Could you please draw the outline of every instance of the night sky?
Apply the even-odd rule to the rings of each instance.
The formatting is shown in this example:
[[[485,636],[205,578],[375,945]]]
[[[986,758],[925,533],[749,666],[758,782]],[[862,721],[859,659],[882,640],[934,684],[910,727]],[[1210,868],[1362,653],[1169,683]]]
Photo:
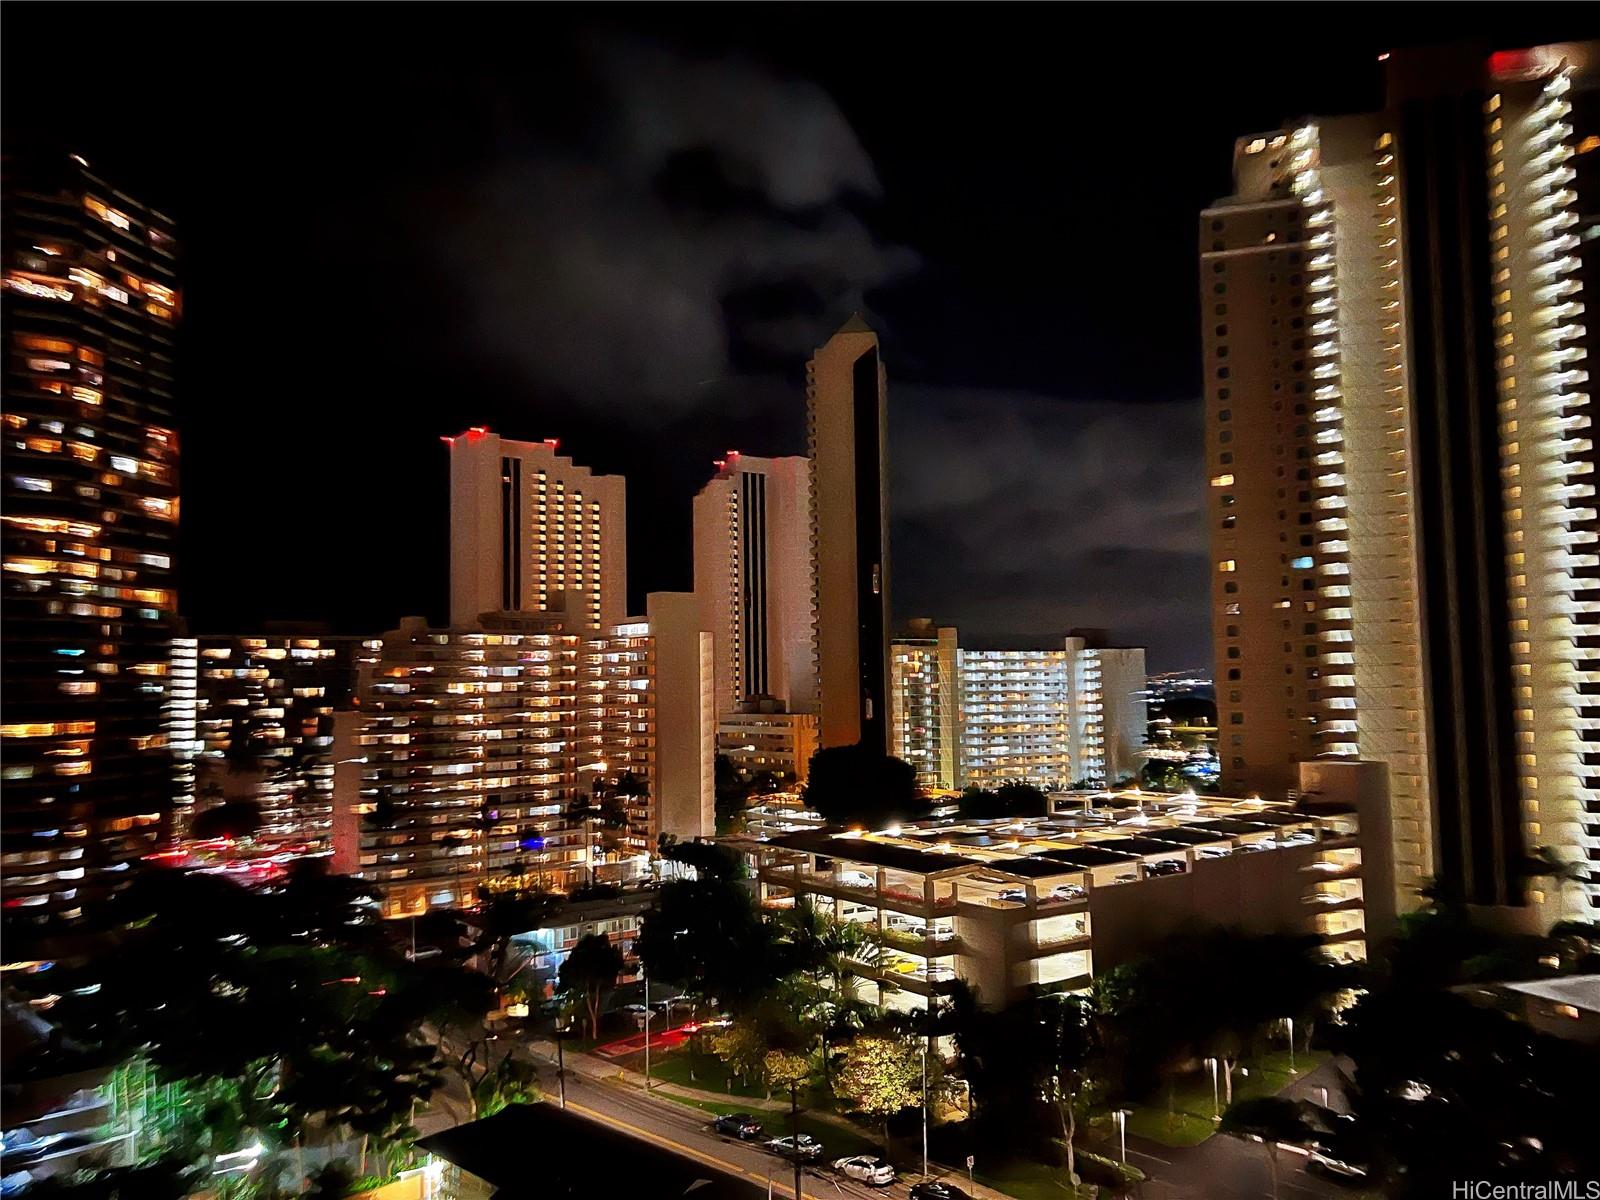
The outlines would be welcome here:
[[[444,618],[447,592],[446,451],[437,438],[477,423],[528,440],[555,437],[583,465],[628,476],[630,593],[690,587],[690,499],[727,448],[760,455],[804,452],[804,358],[858,307],[883,335],[890,382],[894,601],[898,616],[934,615],[973,645],[1042,644],[1076,625],[1108,626],[1121,641],[1149,645],[1152,670],[1209,664],[1195,251],[1197,210],[1228,190],[1232,139],[1305,114],[1376,106],[1379,50],[1478,35],[1505,47],[1578,36],[1585,6],[758,6],[115,6],[10,4],[4,9],[2,94],[8,149],[43,136],[63,139],[120,187],[177,218],[184,243],[182,608],[197,631],[251,631],[269,619],[322,620],[345,632],[381,632],[409,612]],[[94,71],[70,65],[62,39],[93,35]]]

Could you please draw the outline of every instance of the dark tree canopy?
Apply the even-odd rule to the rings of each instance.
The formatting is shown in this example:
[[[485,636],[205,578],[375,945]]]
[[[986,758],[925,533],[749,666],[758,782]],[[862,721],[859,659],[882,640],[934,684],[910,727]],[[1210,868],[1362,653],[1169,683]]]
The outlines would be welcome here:
[[[971,785],[963,791],[959,803],[959,812],[962,817],[972,819],[1026,817],[1042,817],[1048,814],[1048,797],[1038,788],[1025,783],[1007,783],[992,791]]]
[[[259,833],[263,825],[263,819],[259,806],[250,800],[236,800],[219,804],[196,815],[191,823],[190,834],[197,839],[204,840],[219,838],[247,839]]]
[[[915,770],[911,765],[880,750],[859,744],[820,749],[812,756],[805,792],[806,804],[831,824],[845,825],[858,824],[873,828],[924,815],[929,805],[917,792]]]

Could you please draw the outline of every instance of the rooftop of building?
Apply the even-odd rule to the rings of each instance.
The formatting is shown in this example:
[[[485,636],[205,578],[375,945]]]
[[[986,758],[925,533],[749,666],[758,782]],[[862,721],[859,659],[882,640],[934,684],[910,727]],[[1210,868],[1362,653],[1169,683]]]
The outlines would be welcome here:
[[[1353,810],[1325,807],[1308,808],[1283,801],[1127,791],[1061,793],[1054,797],[1058,811],[1044,818],[933,819],[890,826],[881,830],[819,828],[790,830],[768,838],[766,845],[923,875],[950,875],[982,869],[1022,879],[1040,878],[1151,858],[1182,857],[1192,848],[1240,842],[1277,846],[1298,830],[1315,830],[1334,819],[1351,817]]]
[[[418,1146],[486,1182],[499,1200],[519,1200],[523,1197],[584,1197],[596,1195],[596,1178],[603,1172],[606,1194],[666,1197],[690,1195],[707,1200],[723,1197],[755,1197],[761,1191],[729,1170],[705,1166],[691,1158],[546,1103],[511,1105],[490,1117],[469,1122],[419,1140]]]

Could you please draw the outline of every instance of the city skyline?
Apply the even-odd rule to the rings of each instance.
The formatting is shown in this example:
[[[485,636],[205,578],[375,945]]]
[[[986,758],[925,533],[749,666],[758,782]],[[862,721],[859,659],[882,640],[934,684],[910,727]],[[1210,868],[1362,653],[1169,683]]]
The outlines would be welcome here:
[[[1150,7],[1102,6],[1094,42],[1058,33],[1065,6],[526,6],[417,6],[76,7],[12,4],[4,16],[2,572],[0,1194],[29,1198],[470,1200],[609,1195],[915,1200],[1254,1200],[1582,1194],[1600,1175],[1590,1110],[1600,1067],[1600,463],[1591,412],[1600,242],[1600,40],[1537,8],[1436,27],[1438,8],[1301,9],[1314,37],[1262,8],[1210,8],[1202,35],[1148,32]],[[110,46],[115,77],[74,57]]]
[[[1226,189],[1226,149],[1239,129],[1271,127],[1296,111],[1358,111],[1376,98],[1378,34],[1342,33],[1293,68],[1263,62],[1251,83],[1220,81],[1203,115],[1164,98],[1211,72],[1182,50],[1117,41],[1071,65],[1081,115],[1026,72],[986,69],[972,87],[945,97],[926,67],[900,59],[880,67],[890,88],[863,86],[861,52],[839,48],[799,17],[666,22],[639,15],[553,18],[550,78],[408,94],[402,66],[416,63],[419,28],[403,19],[390,30],[398,66],[357,59],[314,75],[303,95],[269,97],[256,86],[285,33],[271,27],[229,72],[188,65],[130,17],[106,13],[159,76],[224,99],[150,123],[69,94],[47,109],[22,105],[36,67],[8,60],[9,135],[55,135],[177,220],[187,253],[181,428],[190,451],[180,604],[198,631],[258,631],[271,619],[325,620],[338,632],[375,634],[411,612],[446,617],[448,463],[436,439],[482,423],[513,439],[556,438],[580,463],[629,479],[629,526],[655,530],[631,546],[629,612],[651,591],[690,587],[691,499],[728,448],[766,457],[804,453],[804,358],[859,305],[882,335],[890,379],[896,623],[921,614],[958,624],[976,645],[1046,644],[1071,626],[1105,626],[1150,649],[1152,670],[1193,667],[1210,659],[1205,614],[1188,601],[1206,585],[1198,344],[1192,317],[1192,212]],[[1131,127],[1162,131],[1163,169],[1120,195],[1109,226],[1094,183]],[[500,261],[495,245],[529,245],[523,256],[626,237],[640,246],[636,276],[605,260]],[[1072,164],[1054,142],[999,120],[1007,112],[1060,112],[1081,152]],[[377,558],[408,561],[378,597],[363,596],[357,539]],[[264,549],[278,566],[245,591],[225,583]],[[332,513],[326,536],[295,537],[297,507]],[[684,295],[681,328],[656,296],[676,272]],[[1128,117],[1095,118],[1093,96],[1135,104]],[[257,281],[234,266],[257,256],[285,266]],[[950,45],[969,33],[935,16],[927,35]],[[760,99],[737,121],[723,101],[745,88]],[[1525,41],[1561,36],[1566,18],[1545,18]],[[579,214],[551,190],[591,187]],[[393,107],[381,120],[356,101],[370,91]],[[941,163],[953,152],[968,164],[952,188]],[[294,466],[292,485],[245,487]],[[974,586],[958,585],[939,562],[960,561]],[[339,263],[341,283],[321,282],[315,262]],[[489,310],[513,313],[510,330],[484,325]],[[334,32],[311,62],[349,45]],[[1132,573],[1145,582],[1133,599],[1117,583]],[[220,18],[200,12],[187,19],[202,33]],[[1265,35],[1239,32],[1241,54]],[[1131,64],[1160,87],[1131,83]],[[919,95],[928,112],[889,96]]]

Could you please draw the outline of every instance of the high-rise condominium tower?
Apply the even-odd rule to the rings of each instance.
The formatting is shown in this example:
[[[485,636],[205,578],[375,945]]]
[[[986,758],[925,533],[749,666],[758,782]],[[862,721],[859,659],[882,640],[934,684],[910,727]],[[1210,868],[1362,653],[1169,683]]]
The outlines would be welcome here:
[[[480,426],[446,440],[451,454],[451,624],[466,627],[488,612],[541,611],[557,607],[562,593],[577,593],[579,602],[568,618],[593,629],[621,621],[626,611],[625,482],[621,476],[598,475],[557,453],[557,442],[528,443],[504,439]]]
[[[821,746],[828,747],[859,742],[887,750],[890,730],[888,679],[889,559],[886,388],[877,337],[858,314],[843,326],[808,362],[808,423],[811,463],[811,538],[815,567],[815,617]]]
[[[1600,600],[1588,385],[1585,263],[1593,267],[1596,47],[1592,44],[1493,54],[1459,50],[1394,53],[1385,112],[1304,123],[1240,140],[1235,149],[1235,193],[1200,217],[1221,770],[1230,790],[1294,787],[1298,761],[1315,757],[1379,760],[1388,766],[1395,882],[1403,908],[1430,876],[1469,903],[1535,906],[1543,919],[1593,910],[1600,888],[1567,887],[1533,863],[1555,857],[1578,871],[1600,851],[1600,707],[1592,699]]]
[[[336,855],[380,889],[386,916],[414,915],[432,907],[454,907],[475,902],[479,886],[507,883],[567,888],[585,880],[591,856],[589,823],[591,745],[579,734],[585,640],[553,615],[492,614],[472,626],[432,630],[418,617],[387,634],[362,696],[362,802],[347,835],[359,841],[356,850],[336,844]]]
[[[77,156],[49,155],[5,162],[3,544],[5,619],[0,697],[5,913],[7,947],[20,952],[19,937],[56,930],[80,914],[85,900],[125,876],[126,862],[155,847],[170,809],[174,775],[167,749],[164,687],[175,602],[173,559],[179,509],[173,406],[173,339],[179,312],[172,223],[96,176]]]
[[[731,450],[694,501],[694,575],[702,628],[715,635],[717,712],[725,715],[770,696],[791,712],[813,710],[817,703],[810,528],[809,462],[805,457],[757,458]]]
[[[382,646],[378,640],[310,634],[275,633],[252,636],[210,635],[174,638],[172,660],[171,742],[182,782],[175,797],[185,825],[212,807],[231,802],[248,802],[261,813],[261,837],[323,849],[329,845],[334,809],[336,724],[341,713],[355,708],[361,668],[374,662]]]
[[[1065,638],[1064,649],[1069,671],[1068,742],[1073,781],[1103,786],[1116,785],[1137,777],[1144,760],[1141,756],[1148,728],[1148,685],[1144,647],[1108,647],[1102,630],[1077,630]]]

